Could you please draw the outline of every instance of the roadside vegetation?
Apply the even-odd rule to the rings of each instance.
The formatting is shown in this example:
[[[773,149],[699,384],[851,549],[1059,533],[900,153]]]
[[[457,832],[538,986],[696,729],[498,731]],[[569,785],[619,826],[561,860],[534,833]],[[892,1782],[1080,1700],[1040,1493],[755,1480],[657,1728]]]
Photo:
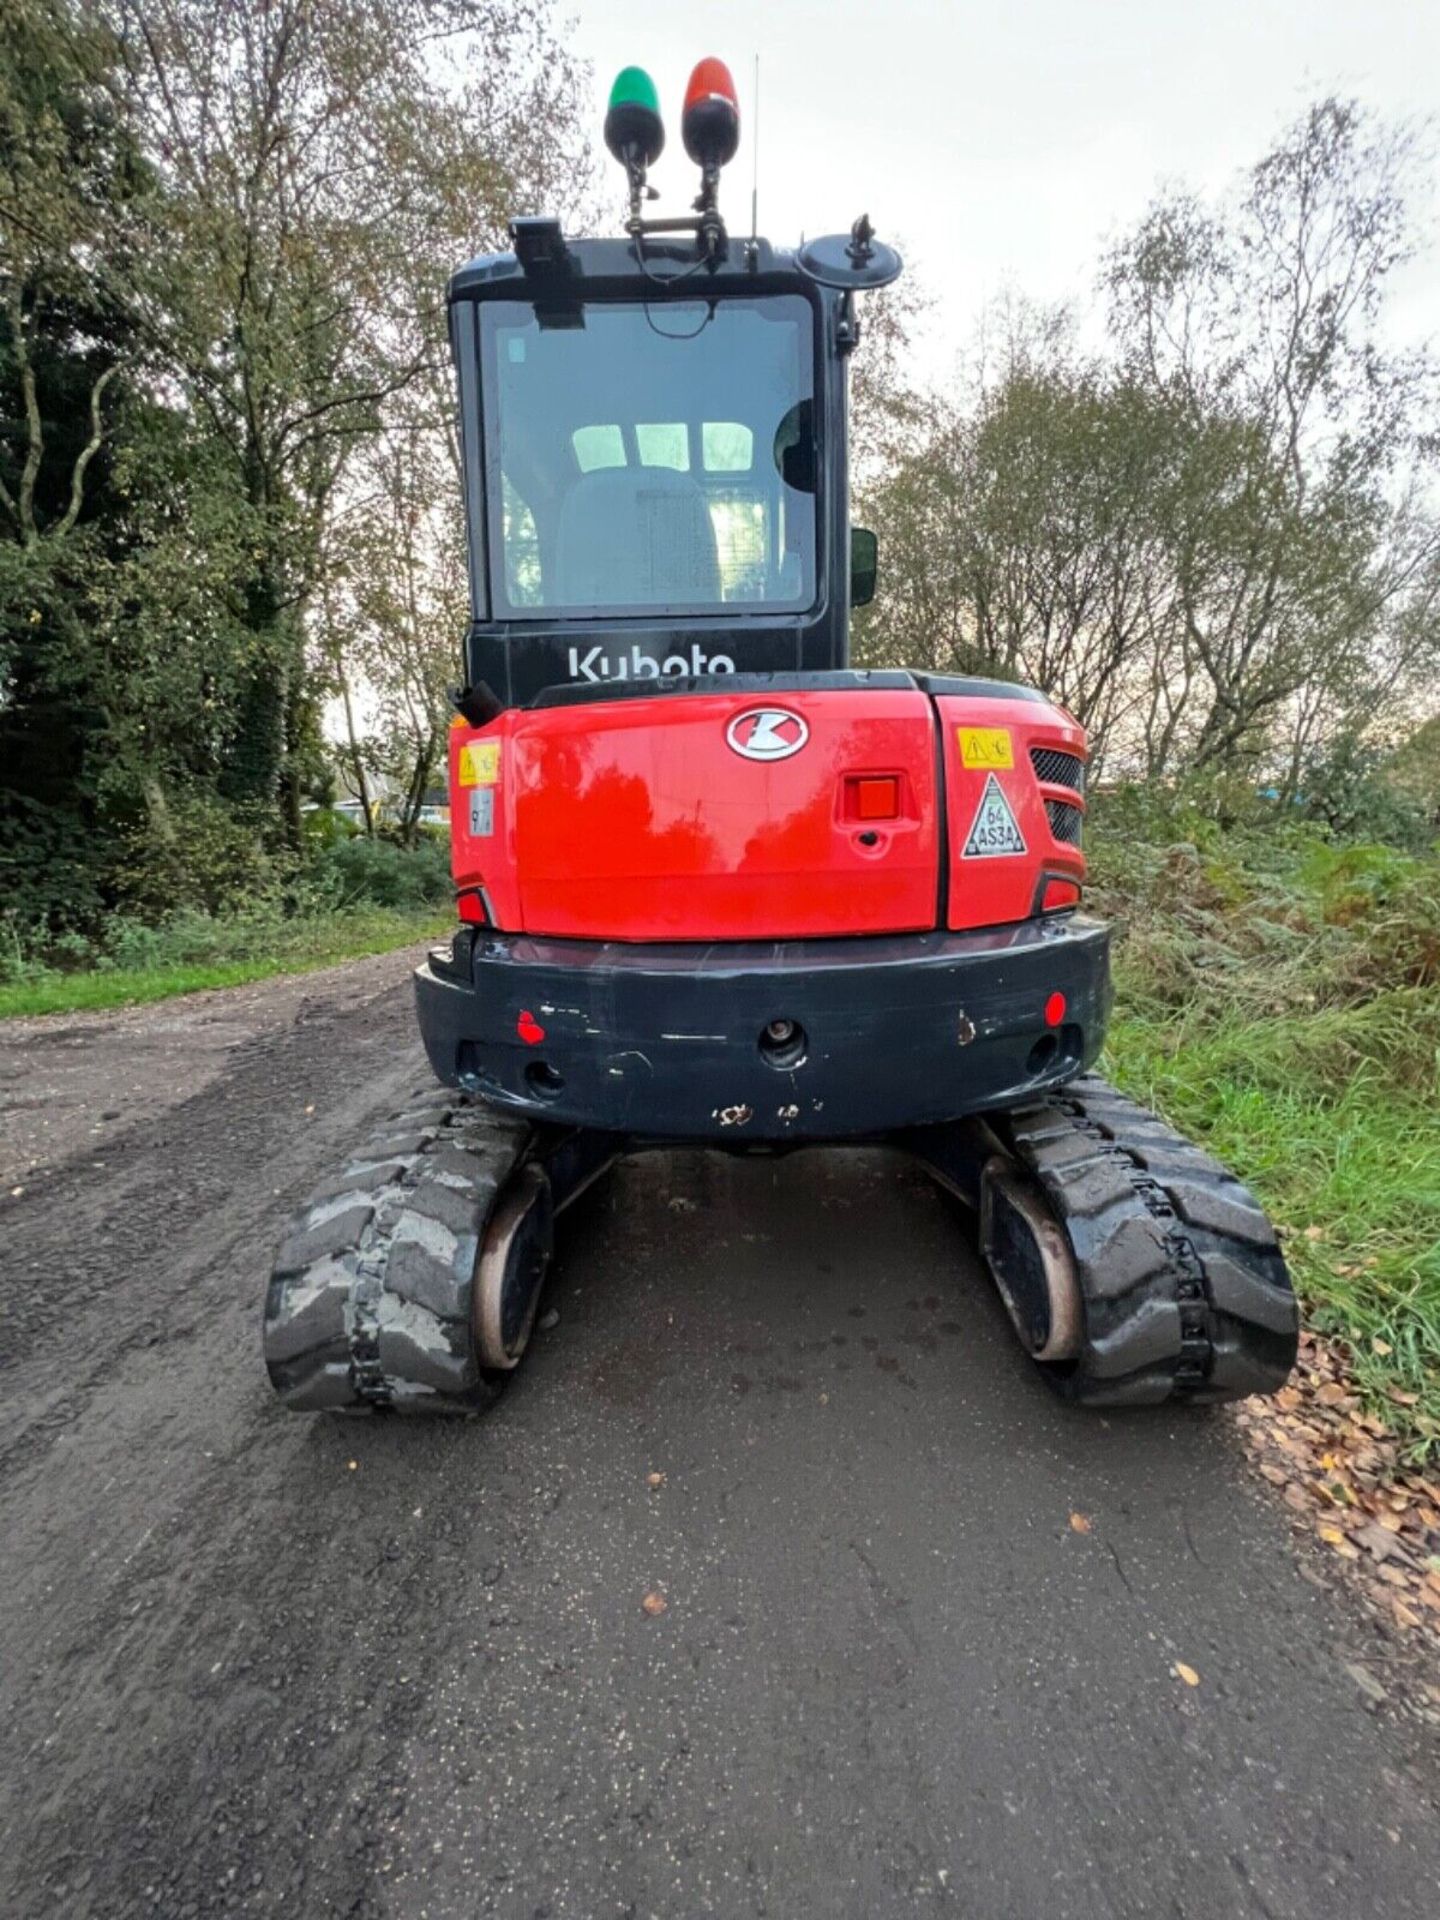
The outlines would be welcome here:
[[[0,1018],[113,1007],[316,968],[403,946],[440,932],[451,920],[448,845],[443,834],[426,831],[413,846],[360,834],[334,814],[307,815],[305,854],[297,860],[269,859],[251,865],[248,891],[239,899],[219,879],[208,895],[190,868],[176,877],[178,903],[168,910],[149,900],[103,917],[87,929],[54,930],[0,912]]]
[[[1218,824],[1210,796],[1119,789],[1100,796],[1095,815],[1093,904],[1117,922],[1117,1004],[1106,1066],[1112,1077],[1242,1172],[1284,1230],[1286,1251],[1312,1327],[1342,1345],[1347,1369],[1372,1406],[1421,1458],[1440,1451],[1440,850],[1340,837],[1322,823],[1253,810],[1251,819]]]

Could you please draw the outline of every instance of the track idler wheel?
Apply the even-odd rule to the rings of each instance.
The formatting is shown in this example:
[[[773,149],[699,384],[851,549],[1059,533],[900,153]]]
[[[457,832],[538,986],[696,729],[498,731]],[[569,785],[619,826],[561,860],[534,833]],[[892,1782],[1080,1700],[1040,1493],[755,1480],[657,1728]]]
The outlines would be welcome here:
[[[554,1211],[549,1179],[542,1168],[529,1163],[522,1167],[499,1197],[486,1229],[477,1262],[472,1298],[473,1326],[480,1366],[500,1372],[516,1368],[529,1342],[553,1248]]]
[[[1083,1310],[1074,1259],[1063,1230],[1035,1188],[1004,1157],[996,1155],[983,1168],[980,1189],[980,1248],[1018,1337],[1037,1363],[1068,1362],[1079,1352],[1083,1334]]]

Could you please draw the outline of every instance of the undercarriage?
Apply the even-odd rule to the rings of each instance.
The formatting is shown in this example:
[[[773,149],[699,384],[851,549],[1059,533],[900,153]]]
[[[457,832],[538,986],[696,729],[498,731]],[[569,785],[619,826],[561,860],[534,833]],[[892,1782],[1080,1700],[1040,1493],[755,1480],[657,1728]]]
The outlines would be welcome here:
[[[1102,1080],[1088,1074],[1016,1110],[872,1136],[874,1142],[909,1151],[973,1212],[982,1253],[1020,1340],[1060,1396],[1096,1408],[1215,1402],[1276,1390],[1295,1362],[1299,1310],[1273,1229],[1249,1191],[1220,1165]],[[392,1117],[302,1209],[278,1255],[266,1302],[263,1350],[279,1398],[295,1411],[478,1413],[487,1409],[523,1356],[536,1318],[558,1214],[622,1154],[662,1143],[608,1132],[532,1125],[458,1094],[426,1088]]]

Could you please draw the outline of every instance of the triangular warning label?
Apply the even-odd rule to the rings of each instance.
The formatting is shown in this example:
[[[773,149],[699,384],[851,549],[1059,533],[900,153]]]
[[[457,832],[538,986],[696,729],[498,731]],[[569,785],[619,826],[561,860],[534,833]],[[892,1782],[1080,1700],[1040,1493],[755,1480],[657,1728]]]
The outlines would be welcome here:
[[[991,774],[987,779],[983,795],[963,849],[963,858],[981,858],[1022,854],[1027,853],[1027,847],[1009,803],[995,775]]]

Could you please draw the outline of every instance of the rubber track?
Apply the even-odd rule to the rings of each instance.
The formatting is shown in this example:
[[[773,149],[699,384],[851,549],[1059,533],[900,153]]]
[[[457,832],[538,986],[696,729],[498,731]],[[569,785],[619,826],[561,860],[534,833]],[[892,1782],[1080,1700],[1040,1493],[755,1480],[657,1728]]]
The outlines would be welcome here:
[[[1002,1128],[1018,1160],[1035,1178],[1070,1240],[1084,1301],[1085,1345],[1077,1361],[1044,1369],[1061,1394],[1087,1405],[1148,1405],[1170,1401],[1217,1402],[1278,1390],[1296,1361],[1299,1310],[1274,1229],[1249,1190],[1216,1161],[1097,1076],[1085,1076],[1056,1091],[1043,1105],[1007,1115]]]
[[[272,1384],[286,1405],[298,1411],[400,1410],[471,1413],[484,1410],[500,1391],[500,1380],[477,1365],[471,1324],[471,1287],[478,1248],[497,1194],[524,1155],[532,1129],[429,1086],[387,1120],[349,1163],[314,1192],[293,1220],[276,1258],[266,1300],[262,1345]]]

